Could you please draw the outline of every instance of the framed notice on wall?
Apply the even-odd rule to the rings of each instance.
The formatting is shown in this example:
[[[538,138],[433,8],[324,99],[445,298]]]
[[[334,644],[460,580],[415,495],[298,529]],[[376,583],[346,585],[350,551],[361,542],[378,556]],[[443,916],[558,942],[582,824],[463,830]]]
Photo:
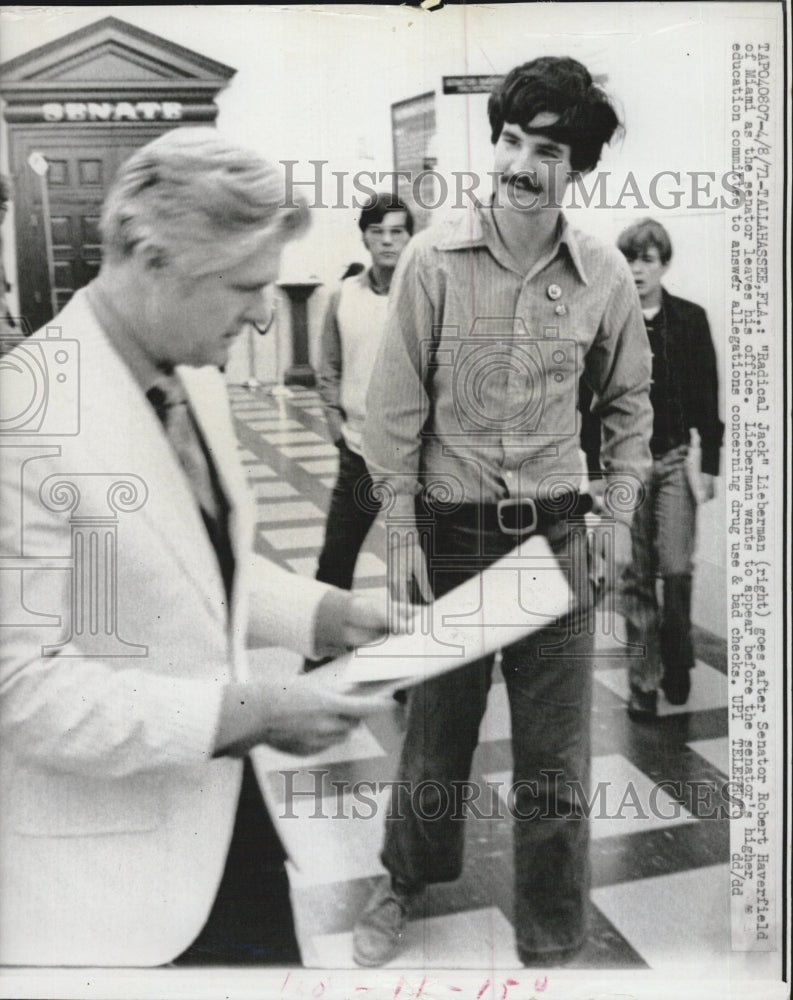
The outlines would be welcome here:
[[[428,206],[435,204],[433,186],[435,182],[433,170],[436,165],[436,158],[433,152],[436,129],[435,92],[429,92],[391,105],[394,169],[398,177],[398,190],[401,198],[410,204],[416,216],[417,229],[423,228],[428,220]]]

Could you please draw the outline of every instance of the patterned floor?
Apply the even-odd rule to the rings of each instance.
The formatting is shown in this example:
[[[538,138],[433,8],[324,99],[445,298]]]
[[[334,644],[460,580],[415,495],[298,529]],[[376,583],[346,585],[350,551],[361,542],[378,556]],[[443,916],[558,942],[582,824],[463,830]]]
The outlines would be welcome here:
[[[622,969],[716,970],[723,976],[742,973],[743,957],[731,953],[729,931],[728,820],[715,815],[727,774],[726,649],[721,639],[697,632],[698,661],[689,704],[679,709],[663,703],[657,723],[638,726],[627,719],[624,663],[614,658],[615,637],[599,635],[593,721],[593,786],[604,790],[593,812],[591,938],[573,968]],[[401,737],[402,709],[395,707],[358,728],[345,743],[308,760],[260,749],[256,765],[266,770],[271,801],[293,861],[291,877],[305,964],[324,968],[351,968],[351,927],[382,870],[378,857],[385,809],[385,794],[350,795],[355,780],[378,782],[392,780]],[[296,389],[290,397],[232,387],[231,392],[242,458],[261,513],[257,543],[260,551],[301,575],[313,576],[336,465],[335,449],[326,441],[321,408],[313,391]],[[512,925],[511,825],[495,800],[466,823],[466,869],[459,882],[432,887],[406,933],[405,950],[393,964],[402,968],[518,968]],[[504,684],[497,672],[475,759],[473,776],[502,798],[510,780],[509,724]],[[384,585],[383,529],[377,524],[357,565],[356,587],[370,588]]]

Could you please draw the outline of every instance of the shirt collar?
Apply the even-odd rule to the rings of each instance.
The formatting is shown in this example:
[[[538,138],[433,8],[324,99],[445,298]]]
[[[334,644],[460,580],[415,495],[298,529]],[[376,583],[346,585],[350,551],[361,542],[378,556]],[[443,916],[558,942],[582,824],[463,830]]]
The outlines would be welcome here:
[[[434,245],[436,249],[444,251],[462,250],[480,247],[489,249],[497,261],[509,254],[493,221],[490,201],[470,207],[463,216],[452,223],[448,231],[437,240]],[[555,258],[564,246],[575,269],[582,283],[587,285],[588,281],[575,231],[570,225],[564,213],[560,213],[560,224],[555,244],[548,258],[549,262]]]
[[[386,296],[389,294],[389,290],[384,288],[376,283],[372,266],[366,270],[366,275],[370,289],[377,295],[382,296]]]

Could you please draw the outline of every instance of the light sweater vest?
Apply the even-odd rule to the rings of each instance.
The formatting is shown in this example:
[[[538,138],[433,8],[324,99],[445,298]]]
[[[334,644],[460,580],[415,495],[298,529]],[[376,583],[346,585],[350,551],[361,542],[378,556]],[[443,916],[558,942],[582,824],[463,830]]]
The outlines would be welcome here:
[[[340,389],[340,402],[346,414],[346,420],[342,428],[346,444],[354,452],[361,455],[361,437],[364,422],[367,390],[378,352],[385,323],[388,303],[388,295],[378,295],[372,290],[367,271],[345,280],[341,284],[336,317],[340,335],[342,359]]]

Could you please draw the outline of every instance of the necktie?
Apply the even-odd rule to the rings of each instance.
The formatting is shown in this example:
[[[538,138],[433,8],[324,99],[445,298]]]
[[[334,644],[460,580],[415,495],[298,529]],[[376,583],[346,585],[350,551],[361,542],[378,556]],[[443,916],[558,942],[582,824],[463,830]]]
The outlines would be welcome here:
[[[208,535],[218,560],[227,598],[230,602],[233,584],[235,562],[228,524],[229,506],[214,473],[210,457],[204,447],[199,431],[192,418],[182,384],[174,374],[163,374],[147,393],[147,397],[156,410],[197,500]]]
[[[217,522],[219,514],[219,502],[207,459],[196,427],[193,421],[183,387],[175,375],[163,375],[148,392],[147,396],[161,420],[169,440],[178,458],[196,499],[204,513]]]

